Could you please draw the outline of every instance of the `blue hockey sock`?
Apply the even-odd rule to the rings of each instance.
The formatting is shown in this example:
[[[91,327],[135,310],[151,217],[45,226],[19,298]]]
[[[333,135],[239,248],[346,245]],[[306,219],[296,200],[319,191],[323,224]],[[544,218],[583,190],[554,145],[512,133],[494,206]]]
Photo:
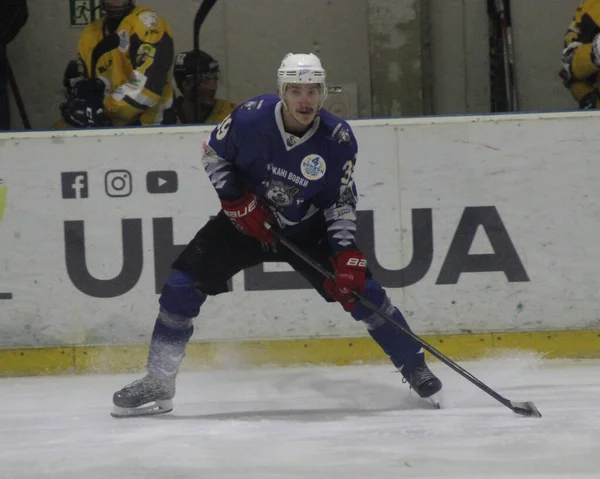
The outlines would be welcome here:
[[[424,362],[424,355],[423,350],[420,345],[394,325],[387,321],[375,329],[367,331],[389,357],[396,368],[405,374],[411,371],[416,366]],[[394,317],[400,323],[397,316]],[[404,327],[408,328],[408,324]],[[403,315],[399,314],[400,318]]]
[[[411,371],[415,366],[424,362],[424,355],[420,344],[389,321],[382,318],[366,306],[358,304],[351,313],[354,319],[364,322],[367,326],[370,335],[390,358],[393,364],[404,373]],[[377,306],[379,311],[391,317],[406,330],[411,330],[402,314],[391,302],[384,290],[377,281],[369,279],[363,296]]]
[[[156,321],[152,336],[147,364],[147,370],[152,375],[168,378],[176,376],[179,370],[179,367],[184,357],[186,347],[194,331],[193,325],[190,324],[186,329],[174,329],[164,324],[159,315]]]
[[[173,270],[164,285],[159,299],[160,309],[153,332],[150,347],[147,365],[148,372],[153,375],[165,377],[174,377],[178,372],[180,363],[183,359],[186,347],[194,331],[192,320],[199,314],[200,308],[207,296],[195,287],[193,278],[179,270]]]

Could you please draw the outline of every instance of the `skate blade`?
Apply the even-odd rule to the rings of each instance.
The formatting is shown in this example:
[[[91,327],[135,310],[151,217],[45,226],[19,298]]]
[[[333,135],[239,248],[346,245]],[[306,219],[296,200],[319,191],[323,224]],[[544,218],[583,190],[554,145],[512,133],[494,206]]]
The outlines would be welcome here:
[[[436,393],[431,396],[427,398],[425,398],[427,402],[428,402],[436,409],[442,409],[443,404],[442,403],[442,398],[440,393]]]
[[[160,400],[149,404],[135,408],[125,408],[117,406],[113,406],[111,413],[110,413],[112,417],[119,418],[136,417],[151,416],[169,413],[173,410],[173,404],[172,400]]]

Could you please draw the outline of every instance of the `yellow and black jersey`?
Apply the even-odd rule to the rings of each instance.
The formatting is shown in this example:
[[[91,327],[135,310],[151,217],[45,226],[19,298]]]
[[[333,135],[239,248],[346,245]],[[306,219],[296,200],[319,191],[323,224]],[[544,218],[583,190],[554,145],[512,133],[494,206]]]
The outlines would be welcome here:
[[[581,108],[600,107],[600,103],[598,94],[599,78],[598,74],[599,68],[592,62],[592,43],[595,37],[600,31],[600,0],[584,0],[577,8],[575,15],[568,29],[564,39],[564,46],[562,64],[560,75],[565,85],[570,91],[574,99],[579,102]]]
[[[208,118],[205,121],[205,123],[220,123],[235,109],[236,105],[226,100],[220,99],[216,99],[216,103]]]
[[[216,98],[214,107],[208,116],[205,120],[198,123],[207,124],[217,124],[224,120],[228,115],[232,113],[236,106],[235,104],[225,100]],[[178,122],[184,124],[194,122],[193,118],[187,119],[183,107],[183,96],[179,96],[176,101],[176,110]]]
[[[72,129],[73,127],[67,123],[67,122],[62,119],[59,119],[61,120],[57,120],[52,126],[52,129]]]
[[[108,42],[99,43],[105,39],[104,18],[100,19],[87,26],[80,36],[78,47],[78,59],[82,64],[86,76],[90,76],[93,67],[97,77],[103,80],[107,88],[104,104],[106,113],[116,126],[133,125],[157,125],[167,123],[165,111],[173,106],[174,92],[172,84],[172,67],[174,55],[174,44],[171,30],[166,21],[153,11],[146,8],[136,7],[132,12],[122,19],[113,35],[114,43],[107,48],[102,48]]]

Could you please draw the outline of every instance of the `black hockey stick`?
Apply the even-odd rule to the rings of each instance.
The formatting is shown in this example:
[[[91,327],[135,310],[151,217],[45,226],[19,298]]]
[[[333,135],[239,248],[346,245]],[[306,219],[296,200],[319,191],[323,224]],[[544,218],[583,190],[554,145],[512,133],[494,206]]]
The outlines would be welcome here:
[[[490,99],[490,110],[492,113],[508,111],[507,90],[504,62],[504,51],[499,18],[495,4],[496,0],[487,0],[488,25],[489,73]]]
[[[353,294],[358,301],[383,319],[393,324],[397,327],[405,334],[409,336],[420,344],[426,350],[449,367],[502,404],[517,414],[530,417],[541,417],[541,414],[535,405],[530,401],[521,402],[511,401],[505,398],[479,380],[470,373],[411,331],[406,329],[392,317],[382,311],[373,303],[359,293],[355,292]],[[272,228],[267,222],[264,226],[286,247],[296,255],[317,271],[325,278],[334,279],[335,276],[294,244]]]
[[[199,44],[199,36],[201,27],[213,6],[214,6],[217,0],[203,0],[194,18],[193,39],[193,48],[196,56],[195,73],[195,83],[194,88],[197,88],[197,84],[199,83],[199,76],[198,53],[200,51]],[[198,95],[194,94],[194,123],[198,123]]]
[[[193,47],[195,52],[199,51],[199,36],[201,27],[213,6],[214,6],[217,0],[203,0],[195,16],[194,21],[194,28]]]
[[[497,0],[499,14],[502,34],[502,40],[505,47],[505,61],[506,69],[505,73],[507,77],[507,84],[509,85],[508,94],[510,95],[509,100],[511,111],[519,111],[517,83],[515,69],[515,64],[514,45],[512,31],[512,20],[510,0]]]
[[[30,130],[32,129],[25,107],[24,103],[21,96],[11,65],[8,60],[8,58],[6,58],[7,77],[12,90],[14,99],[20,114],[23,125],[25,129]]]
[[[503,85],[499,89],[497,85],[492,85],[492,91],[502,89],[505,96],[506,106],[496,111],[519,111],[517,80],[516,82],[514,46],[512,31],[512,18],[511,13],[510,0],[488,0],[488,14],[492,22],[490,30],[490,52],[491,60],[490,64],[493,72],[493,76],[497,76],[492,81],[498,81],[497,75],[499,70],[498,66],[494,67],[495,60],[501,56],[502,61]],[[500,38],[495,38],[496,34]]]

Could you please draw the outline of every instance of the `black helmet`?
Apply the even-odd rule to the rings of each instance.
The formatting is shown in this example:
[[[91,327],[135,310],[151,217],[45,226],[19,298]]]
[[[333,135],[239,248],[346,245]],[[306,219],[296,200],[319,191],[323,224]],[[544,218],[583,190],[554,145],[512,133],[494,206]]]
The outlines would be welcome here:
[[[106,13],[106,17],[111,18],[123,18],[132,11],[135,7],[135,0],[100,0],[101,7],[103,8]]]
[[[207,53],[201,50],[197,51],[190,51],[181,53],[176,56],[174,68],[174,76],[177,86],[181,91],[182,87],[182,83],[185,78],[196,74],[200,75],[209,74],[214,74],[219,72],[219,62]]]

